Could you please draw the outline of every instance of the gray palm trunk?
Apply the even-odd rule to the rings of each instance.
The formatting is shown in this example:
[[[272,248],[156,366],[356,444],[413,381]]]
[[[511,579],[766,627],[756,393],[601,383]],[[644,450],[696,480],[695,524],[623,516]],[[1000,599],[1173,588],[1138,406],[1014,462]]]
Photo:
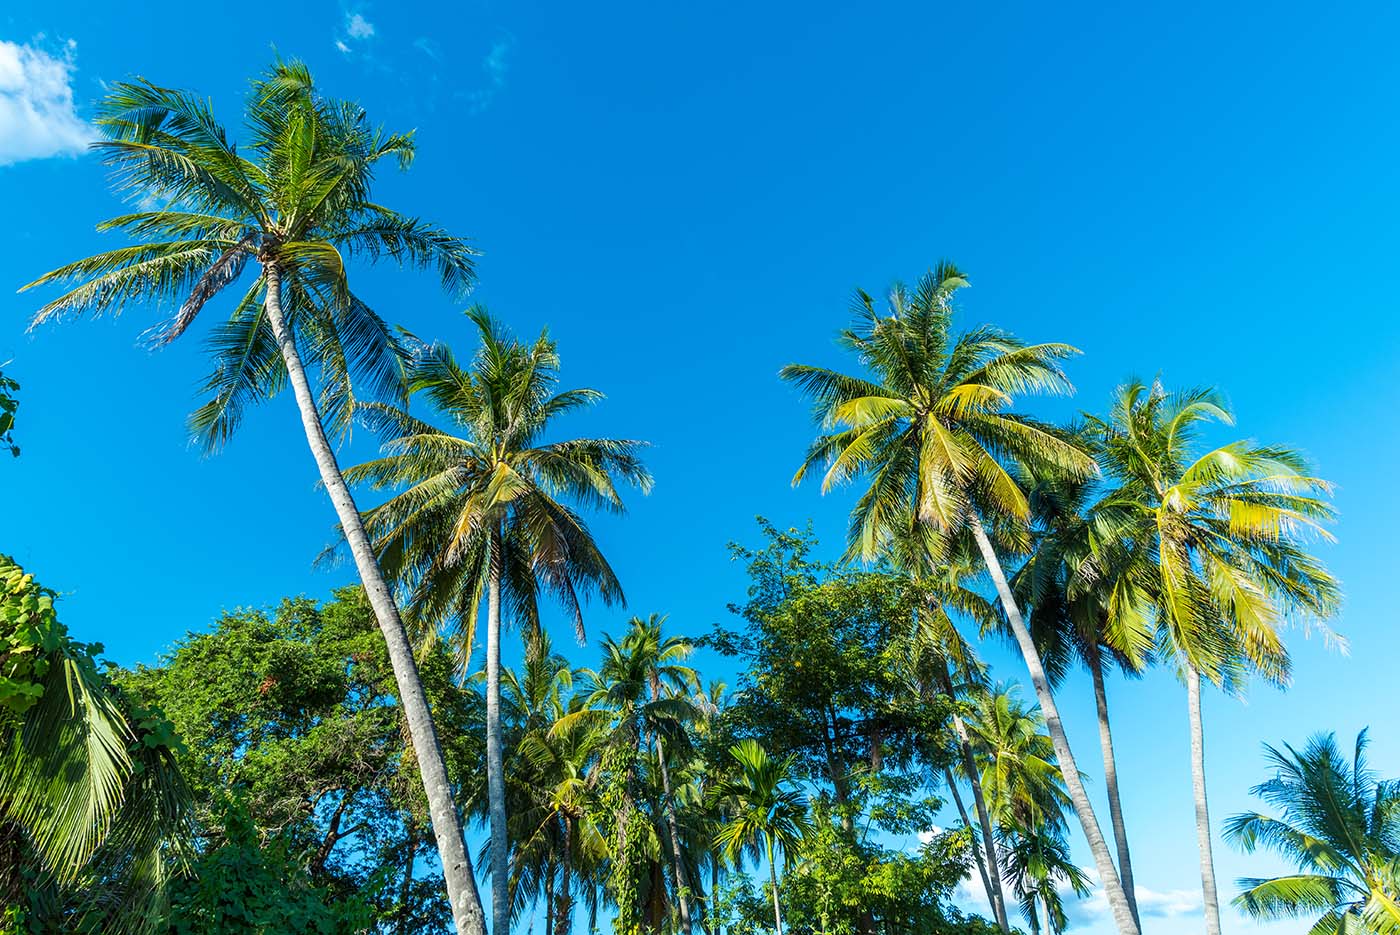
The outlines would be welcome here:
[[[499,532],[492,533],[488,591],[488,625],[486,656],[487,691],[486,706],[486,740],[493,918],[492,935],[508,935],[510,922],[510,901],[508,867],[509,853],[507,826],[500,705],[501,635],[501,584],[503,559]]]
[[[968,523],[989,574],[992,579],[1027,668],[1052,741],[1068,793],[1093,857],[1117,930],[1122,935],[1139,935],[1140,929],[1131,911],[1113,859],[1084,786],[1038,652],[989,537],[975,511],[968,515]]]
[[[428,803],[455,928],[458,935],[485,935],[484,916],[443,756],[408,636],[389,588],[380,569],[356,505],[327,438],[295,340],[283,316],[280,299],[281,274],[275,263],[265,263],[266,286],[265,313],[286,367],[310,449],[345,536],[364,589],[385,640]]]
[[[979,822],[990,887],[988,894],[999,926],[1004,933],[1010,934],[1009,916],[1006,908],[1004,892],[1001,877],[999,856],[994,833],[966,727],[959,714],[953,713],[954,730],[958,738],[964,766],[972,791]]]
[[[1110,816],[1117,852],[1120,881],[1134,919],[1141,925],[1136,900],[1130,853],[1116,770],[1116,762],[1107,703],[1102,659],[1098,644],[1093,644],[1091,648],[1090,668],[1094,691]]]
[[[972,824],[961,796],[957,788],[956,781],[951,769],[945,766],[944,777],[963,825],[971,832]],[[974,847],[973,851],[976,865],[993,914],[997,917],[997,903],[992,894],[992,887],[987,872],[986,860],[982,850]]]
[[[662,781],[665,804],[665,814],[671,843],[673,874],[671,883],[677,899],[681,929],[688,935],[692,930],[687,891],[689,886],[682,855],[669,772],[659,733],[654,732],[654,743]],[[653,686],[653,699],[657,692]]]
[[[770,877],[773,895],[773,906],[775,917],[775,935],[783,935],[783,929],[780,906],[779,885],[772,840],[770,836],[767,840],[767,851],[770,870]]]
[[[1203,728],[1200,691],[1201,678],[1196,669],[1188,662],[1185,667],[1190,725],[1191,766],[1194,796],[1196,828],[1200,858],[1206,935],[1220,935],[1221,929],[1213,856],[1205,775]]]

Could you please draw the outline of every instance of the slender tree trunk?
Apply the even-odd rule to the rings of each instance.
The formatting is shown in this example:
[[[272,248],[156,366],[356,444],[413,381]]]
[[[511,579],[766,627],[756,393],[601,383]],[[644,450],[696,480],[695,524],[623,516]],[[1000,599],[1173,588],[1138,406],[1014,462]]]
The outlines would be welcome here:
[[[555,909],[555,891],[556,865],[552,860],[547,867],[545,887],[545,907],[546,917],[544,931],[545,935],[551,935],[555,927],[554,913]]]
[[[977,513],[971,512],[968,519],[969,526],[994,584],[1025,662],[1052,740],[1066,787],[1093,857],[1116,927],[1121,935],[1139,935],[1140,929],[1130,909],[1111,854],[1084,786],[1036,647],[1009,586],[1005,573]]]
[[[491,869],[491,886],[493,910],[492,935],[507,935],[510,925],[509,860],[503,755],[500,682],[501,662],[501,587],[503,558],[499,531],[492,529],[488,593],[488,625],[486,659],[487,688],[486,707],[486,733]]]
[[[688,935],[692,932],[688,895],[689,885],[682,855],[669,772],[659,734],[654,732],[654,741],[665,800],[665,814],[670,837],[674,876],[671,882],[676,894],[681,928]],[[653,698],[657,694],[653,690]]]
[[[773,895],[773,905],[775,916],[775,935],[783,935],[783,930],[780,905],[779,886],[775,857],[771,837],[767,841],[767,850],[770,869],[770,877]]]
[[[963,767],[971,787],[981,832],[982,846],[989,882],[988,897],[993,909],[995,920],[1003,932],[1009,934],[1011,930],[1002,881],[998,849],[978,770],[965,723],[955,709],[952,714],[952,722],[963,762]],[[956,703],[955,691],[945,664],[940,674],[944,685],[944,691]]]
[[[1207,935],[1220,935],[1221,930],[1205,778],[1204,744],[1200,692],[1200,675],[1191,664],[1187,661],[1186,674],[1190,728],[1191,765],[1194,796],[1196,828],[1200,858],[1205,921]]]
[[[403,881],[400,892],[398,935],[409,935],[409,926],[411,919],[410,902],[418,842],[418,835],[415,822],[410,816],[408,836],[406,844],[406,861]]]
[[[561,861],[561,882],[557,892],[558,906],[555,913],[555,929],[553,935],[568,935],[572,930],[573,905],[572,888],[573,821],[566,813],[563,817],[563,835]]]
[[[360,515],[325,433],[295,339],[284,318],[280,301],[280,272],[275,263],[263,264],[267,282],[265,312],[285,364],[311,452],[346,538],[366,594],[384,637],[426,794],[456,931],[461,935],[485,935],[484,916],[444,760],[408,637],[363,525]]]
[[[1130,852],[1120,795],[1104,680],[1103,665],[1100,649],[1096,643],[1090,643],[1090,669],[1095,697],[1105,781],[1111,820],[1117,851],[1120,880],[1134,920],[1141,926],[1136,900]]]
[[[983,849],[974,846],[973,851],[975,860],[993,916],[999,920],[998,907],[987,871],[987,864]],[[960,794],[957,789],[955,778],[950,768],[944,767],[944,777],[948,786],[963,825],[971,831],[973,827]]]

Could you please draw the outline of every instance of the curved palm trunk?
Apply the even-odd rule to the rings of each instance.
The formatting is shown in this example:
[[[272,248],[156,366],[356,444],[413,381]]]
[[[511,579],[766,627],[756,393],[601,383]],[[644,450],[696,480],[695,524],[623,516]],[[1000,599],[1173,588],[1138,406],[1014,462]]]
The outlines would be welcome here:
[[[999,856],[994,832],[966,726],[960,715],[955,710],[952,715],[952,722],[958,741],[964,769],[971,787],[982,838],[982,852],[978,861],[986,866],[985,876],[989,883],[987,894],[997,923],[1004,934],[1009,935],[1011,930],[1001,876]],[[951,700],[955,700],[954,687],[945,663],[941,675],[945,692]]]
[[[987,872],[986,858],[982,849],[974,847],[973,851],[975,860],[993,915],[999,919],[998,908]],[[956,809],[964,826],[971,830],[972,824],[960,794],[957,789],[955,778],[950,768],[944,767],[944,777],[954,801]]]
[[[344,480],[325,432],[295,340],[284,318],[280,302],[280,270],[270,262],[264,266],[267,283],[264,309],[285,365],[310,448],[356,564],[357,571],[384,638],[424,786],[456,931],[461,935],[485,935],[484,916],[444,760],[408,637],[391,593],[379,566],[350,491]]]
[[[653,733],[665,801],[665,813],[671,844],[673,874],[672,887],[677,896],[678,910],[682,930],[688,935],[692,932],[688,895],[689,885],[680,845],[678,827],[669,773],[659,734]]]
[[[1196,829],[1200,856],[1205,922],[1207,935],[1221,935],[1218,899],[1214,867],[1205,776],[1204,749],[1200,694],[1200,675],[1188,661],[1186,665],[1186,674],[1190,728],[1191,765],[1195,807]]]
[[[1005,573],[982,524],[975,512],[969,515],[968,523],[989,574],[993,581],[1027,668],[1052,740],[1065,784],[1100,876],[1117,930],[1123,935],[1139,935],[1140,929],[1130,909],[1111,854],[1084,786],[1036,647],[1009,586]]]
[[[780,905],[779,886],[773,847],[771,837],[767,841],[767,850],[770,869],[770,877],[773,895],[773,905],[775,917],[775,935],[783,935],[783,930]]]
[[[508,870],[509,850],[506,821],[502,733],[500,709],[501,629],[501,584],[503,559],[499,531],[492,531],[488,593],[488,626],[486,656],[487,689],[486,706],[486,740],[491,871],[493,935],[508,935],[510,922],[510,899]]]
[[[1091,644],[1090,668],[1095,698],[1106,788],[1112,825],[1118,857],[1118,866],[1121,884],[1134,920],[1141,924],[1137,908],[1130,853],[1116,772],[1116,760],[1109,718],[1101,654],[1097,644]]]

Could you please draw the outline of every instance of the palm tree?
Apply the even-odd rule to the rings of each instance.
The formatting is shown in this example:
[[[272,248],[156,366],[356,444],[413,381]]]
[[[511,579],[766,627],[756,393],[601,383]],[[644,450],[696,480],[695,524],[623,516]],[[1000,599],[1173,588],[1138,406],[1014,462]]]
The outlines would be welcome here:
[[[1140,674],[1150,662],[1153,637],[1150,573],[1145,569],[1138,548],[1092,500],[1099,491],[1096,484],[1059,477],[1027,478],[1037,534],[1034,550],[1013,581],[1013,590],[1027,609],[1027,622],[1040,649],[1052,685],[1057,687],[1076,660],[1089,672],[1094,695],[1107,799],[1117,853],[1120,878],[1133,918],[1139,920],[1130,850],[1121,799],[1104,672],[1111,665],[1130,675]]]
[[[1316,735],[1303,749],[1264,747],[1276,775],[1251,790],[1280,813],[1278,818],[1254,812],[1236,815],[1226,825],[1225,837],[1248,854],[1263,845],[1297,867],[1297,872],[1266,879],[1242,879],[1234,905],[1258,920],[1319,916],[1308,931],[1317,935],[1392,934],[1400,930],[1400,792],[1400,782],[1379,780],[1366,764],[1367,731],[1359,733],[1350,760],[1339,749],[1334,734]]]
[[[994,814],[1002,847],[1004,872],[1033,932],[1038,934],[1043,925],[1056,935],[1064,930],[1067,924],[1058,885],[1065,882],[1079,896],[1088,895],[1088,877],[1072,862],[1064,836],[1064,807],[1068,804],[1063,775],[1054,760],[1054,749],[1038,710],[1023,703],[1015,686],[999,686],[976,693],[969,727],[989,805]]]
[[[0,906],[0,928],[20,931],[22,906],[35,902],[53,918],[31,919],[36,930],[79,929],[117,933],[155,933],[166,920],[168,877],[186,855],[192,812],[188,791],[174,762],[178,739],[168,721],[155,712],[136,705],[100,674],[93,648],[72,640],[54,612],[54,595],[7,556],[0,556],[0,644],[5,646],[0,687]]]
[[[631,856],[638,852],[639,832],[632,825],[638,814],[638,780],[643,742],[651,737],[661,763],[657,769],[663,782],[662,805],[671,845],[670,882],[679,906],[689,906],[685,900],[686,879],[674,809],[675,801],[665,761],[666,753],[688,747],[685,726],[699,714],[687,694],[698,691],[699,681],[694,671],[681,663],[692,652],[689,642],[661,634],[665,618],[654,614],[647,618],[633,617],[621,641],[607,636],[602,643],[603,663],[597,671],[585,673],[591,689],[585,696],[583,707],[561,720],[555,730],[573,730],[585,723],[609,724],[602,764],[613,796],[614,851],[613,856],[614,891],[619,904],[619,924],[624,931],[633,921],[636,884]],[[688,908],[682,910],[682,924],[688,925]]]
[[[23,287],[78,280],[79,284],[38,311],[35,324],[63,314],[118,312],[129,302],[179,302],[175,316],[154,332],[161,344],[185,333],[209,301],[238,282],[251,264],[257,274],[208,341],[216,366],[205,387],[212,398],[192,416],[192,427],[208,451],[219,447],[236,429],[247,406],[291,384],[311,451],[386,641],[427,796],[457,932],[483,933],[484,922],[446,769],[406,632],[338,464],[323,419],[334,429],[348,427],[361,380],[373,395],[392,395],[401,381],[399,344],[386,324],[349,288],[346,257],[391,258],[402,264],[436,267],[447,290],[461,294],[473,283],[472,252],[463,241],[419,220],[381,206],[370,197],[375,168],[388,158],[407,168],[415,151],[412,136],[382,132],[357,105],[320,97],[304,64],[280,61],[253,84],[245,115],[246,145],[235,146],[205,99],[141,79],[114,84],[101,106],[97,123],[105,138],[94,145],[114,171],[118,192],[158,206],[108,220],[99,230],[123,230],[137,242],[63,266]],[[322,376],[319,402],[307,374],[308,361]]]
[[[951,332],[952,296],[967,281],[955,267],[945,263],[923,278],[912,291],[899,284],[890,291],[888,315],[879,312],[871,295],[857,292],[853,326],[842,333],[842,344],[854,352],[871,376],[852,376],[818,366],[788,365],[781,375],[813,399],[824,433],[813,443],[794,483],[818,465],[827,465],[823,491],[866,474],[870,483],[853,510],[849,536],[851,553],[868,561],[878,555],[912,505],[920,521],[948,535],[969,530],[995,587],[1043,711],[1074,807],[1094,859],[1119,932],[1130,935],[1138,933],[1111,855],[1082,782],[1043,665],[988,530],[988,524],[1004,525],[1012,535],[1022,532],[1032,513],[1026,495],[1005,462],[1014,461],[1042,471],[1083,477],[1095,470],[1090,457],[1056,430],[1009,410],[1015,394],[1034,391],[1066,392],[1071,388],[1058,363],[1077,352],[1066,344],[1028,345],[988,325],[954,337]]]
[[[738,772],[713,784],[708,793],[715,800],[728,802],[733,810],[716,836],[716,842],[728,859],[737,862],[746,852],[757,858],[761,841],[763,854],[769,865],[776,935],[783,934],[777,864],[780,851],[784,859],[789,859],[807,833],[807,799],[800,791],[785,788],[794,760],[773,760],[755,740],[744,740],[732,747],[730,753]]]
[[[483,589],[487,599],[487,761],[492,870],[493,932],[505,932],[509,926],[508,843],[500,704],[502,603],[528,632],[539,628],[539,591],[551,593],[570,614],[582,639],[582,600],[595,591],[609,604],[623,602],[623,589],[573,504],[623,513],[618,480],[649,491],[651,479],[638,457],[641,442],[603,438],[543,439],[559,416],[595,404],[603,395],[591,389],[558,390],[559,360],[555,344],[545,333],[528,346],[498,326],[483,307],[468,310],[482,342],[469,367],[462,367],[443,344],[419,347],[407,370],[408,387],[426,398],[451,426],[442,430],[383,402],[361,406],[366,420],[384,439],[385,456],[346,471],[347,479],[380,489],[406,488],[363,517],[387,573],[405,586],[417,621],[428,634],[447,622],[453,623],[462,670],[469,664]]]
[[[1098,510],[1124,528],[1129,539],[1150,544],[1137,552],[1151,563],[1160,639],[1178,662],[1186,682],[1191,739],[1191,763],[1207,934],[1218,935],[1220,926],[1206,790],[1200,691],[1202,679],[1232,691],[1250,669],[1279,684],[1287,681],[1290,661],[1278,630],[1287,613],[1297,612],[1320,619],[1333,615],[1341,599],[1336,581],[1302,546],[1305,532],[1327,537],[1320,524],[1333,516],[1327,483],[1313,476],[1298,451],[1237,440],[1195,457],[1193,451],[1203,423],[1212,420],[1230,424],[1233,420],[1216,393],[1204,390],[1169,395],[1161,385],[1132,382],[1120,388],[1107,418],[1089,418],[1101,464],[1117,486],[1102,501]]]

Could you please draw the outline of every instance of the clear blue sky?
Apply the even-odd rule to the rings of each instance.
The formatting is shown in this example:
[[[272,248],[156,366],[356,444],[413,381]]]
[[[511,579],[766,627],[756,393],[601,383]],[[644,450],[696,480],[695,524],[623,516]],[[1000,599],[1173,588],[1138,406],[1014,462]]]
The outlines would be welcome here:
[[[790,525],[811,517],[834,544],[849,500],[787,484],[810,433],[804,407],[774,376],[784,362],[842,362],[832,343],[854,286],[876,290],[948,256],[970,273],[964,322],[991,320],[1030,339],[1071,341],[1086,352],[1071,369],[1080,395],[1036,409],[1049,417],[1100,404],[1124,376],[1162,373],[1171,384],[1219,383],[1237,407],[1241,434],[1303,446],[1338,485],[1339,544],[1325,553],[1346,586],[1347,658],[1295,633],[1296,686],[1207,702],[1211,794],[1217,819],[1248,807],[1247,787],[1263,778],[1260,744],[1372,724],[1375,761],[1400,776],[1388,532],[1399,522],[1394,494],[1399,186],[1397,8],[1387,4],[1268,6],[1233,12],[1218,4],[1129,5],[799,4],[282,3],[236,13],[196,4],[48,0],[0,12],[0,285],[0,359],[24,385],[20,461],[1,465],[0,545],[65,593],[64,618],[122,663],[146,661],[226,608],[299,592],[320,595],[349,576],[310,567],[332,528],[289,398],[259,409],[225,455],[205,461],[187,446],[183,420],[204,367],[197,335],[156,354],[137,345],[151,315],[23,330],[37,299],[10,291],[42,271],[107,244],[92,225],[119,210],[92,158],[70,156],[104,82],[134,74],[207,92],[232,123],[248,76],[279,51],[308,60],[329,93],[358,98],[379,121],[418,129],[421,157],[410,175],[385,178],[382,200],[470,235],[484,252],[477,298],[525,334],[548,324],[560,342],[567,381],[607,392],[588,430],[650,439],[657,489],[624,520],[597,523],[637,612],[668,611],[679,628],[702,633],[742,591],[724,542],[753,536],[756,512]],[[1112,688],[1140,884],[1160,895],[1146,931],[1186,935],[1202,926],[1189,907],[1197,886],[1182,690],[1166,673]],[[361,289],[384,314],[421,334],[466,343],[470,329],[428,277],[374,271]],[[1084,683],[1063,692],[1073,742],[1097,782],[1096,751]],[[1273,866],[1218,848],[1225,896],[1236,876]],[[595,609],[593,632],[619,624],[620,614]],[[1021,671],[995,647],[1001,678]],[[1227,931],[1251,929],[1227,908]]]

